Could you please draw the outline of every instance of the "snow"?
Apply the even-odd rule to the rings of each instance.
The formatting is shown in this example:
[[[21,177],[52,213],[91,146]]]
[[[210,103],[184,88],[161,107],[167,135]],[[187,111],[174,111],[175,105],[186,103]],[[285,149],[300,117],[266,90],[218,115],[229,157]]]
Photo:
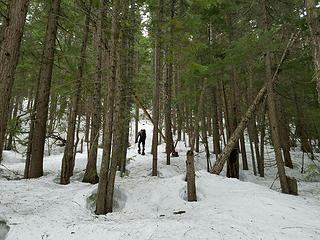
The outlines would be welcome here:
[[[61,165],[62,151],[53,151],[57,154],[46,157],[44,163],[45,176],[38,179],[16,179],[16,173],[23,175],[24,165],[22,156],[9,152],[4,152],[4,161],[0,168],[0,179],[0,239],[4,239],[1,222],[6,222],[10,229],[7,235],[7,240],[22,239],[26,240],[49,239],[96,239],[228,239],[232,240],[237,239],[320,239],[320,183],[304,181],[305,175],[300,174],[298,165],[301,158],[301,152],[292,152],[295,165],[295,170],[287,170],[288,175],[298,178],[299,196],[286,195],[279,192],[279,182],[275,182],[273,189],[269,189],[276,174],[276,167],[266,167],[266,177],[262,178],[253,175],[251,170],[241,172],[241,180],[226,178],[224,173],[219,176],[207,173],[205,155],[201,153],[195,157],[196,180],[198,202],[186,202],[185,162],[187,149],[181,141],[177,147],[180,157],[171,159],[171,166],[166,166],[165,145],[159,145],[158,177],[151,177],[152,157],[150,153],[152,136],[152,126],[144,120],[140,127],[147,129],[146,156],[137,155],[137,147],[132,136],[132,145],[128,153],[128,176],[121,178],[117,175],[114,204],[115,208],[113,213],[102,216],[94,215],[94,196],[98,186],[81,182],[86,164],[86,152],[77,155],[75,173],[69,185],[64,186],[59,184],[59,174]],[[272,149],[267,147],[268,159],[273,159]],[[98,160],[99,167],[103,150],[99,149]],[[174,214],[179,211],[186,211],[181,214]],[[252,161],[248,152],[248,162]],[[212,161],[216,158],[212,155]]]

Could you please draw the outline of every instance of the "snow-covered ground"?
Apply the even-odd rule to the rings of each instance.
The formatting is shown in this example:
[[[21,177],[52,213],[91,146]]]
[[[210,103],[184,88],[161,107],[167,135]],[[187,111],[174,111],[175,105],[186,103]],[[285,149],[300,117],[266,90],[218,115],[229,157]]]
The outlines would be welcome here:
[[[67,239],[95,239],[208,239],[264,239],[300,239],[320,239],[320,182],[305,182],[305,175],[299,173],[300,152],[292,152],[295,166],[294,170],[287,169],[287,175],[298,178],[299,196],[286,195],[279,193],[279,185],[277,179],[271,191],[270,187],[276,175],[276,166],[266,168],[266,178],[261,178],[252,174],[252,168],[248,171],[241,171],[240,180],[224,178],[224,173],[218,176],[207,173],[204,152],[197,155],[195,161],[198,202],[186,202],[185,162],[187,149],[181,141],[177,147],[180,157],[171,159],[171,166],[166,166],[165,161],[164,145],[159,145],[158,177],[151,177],[152,157],[150,153],[152,134],[152,127],[145,120],[139,128],[145,128],[147,132],[146,156],[137,155],[137,148],[132,138],[132,145],[128,153],[128,176],[116,179],[115,204],[115,212],[104,216],[94,215],[94,199],[92,195],[98,186],[81,182],[86,164],[86,152],[77,155],[75,173],[68,186],[59,185],[59,175],[63,149],[55,149],[56,154],[45,158],[44,166],[45,176],[38,179],[6,180],[17,178],[11,171],[23,175],[24,161],[20,155],[9,152],[4,153],[4,164],[10,171],[0,166],[0,225],[0,235],[10,228],[6,240]],[[273,159],[272,149],[267,147],[266,162]],[[99,165],[103,150],[99,150]],[[174,214],[179,211],[186,211],[181,214]],[[248,162],[252,161],[248,152]]]

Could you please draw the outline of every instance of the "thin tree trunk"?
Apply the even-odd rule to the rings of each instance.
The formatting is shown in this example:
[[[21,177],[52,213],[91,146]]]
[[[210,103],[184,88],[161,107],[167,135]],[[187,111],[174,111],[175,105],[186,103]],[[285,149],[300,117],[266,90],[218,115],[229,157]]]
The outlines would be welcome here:
[[[205,147],[206,158],[207,162],[207,171],[209,172],[211,167],[210,154],[208,142],[207,133],[207,124],[206,124],[204,108],[203,104],[202,102],[202,106],[198,108],[201,108],[199,114],[201,114],[201,124],[202,140]]]
[[[250,147],[252,159],[252,162],[253,172],[256,177],[257,173],[255,159],[255,155],[253,146],[253,142],[251,138],[251,135],[249,134]]]
[[[240,141],[241,151],[242,156],[243,170],[247,170],[249,169],[248,166],[246,151],[245,145],[244,134],[242,133],[240,137]]]
[[[51,84],[53,64],[54,60],[55,46],[55,42],[57,30],[57,25],[59,13],[60,0],[52,0],[49,13],[48,20],[45,42],[40,69],[39,76],[37,100],[35,104],[36,105],[34,129],[32,144],[31,156],[30,165],[30,178],[35,178],[43,176],[43,162],[44,148],[46,133],[46,126],[48,115],[48,107]]]
[[[152,166],[152,176],[157,176],[157,168],[158,152],[157,147],[158,149],[158,136],[159,114],[159,109],[160,87],[160,83],[161,73],[162,73],[160,64],[161,56],[161,24],[163,16],[163,7],[164,3],[163,0],[158,0],[158,5],[159,9],[157,15],[157,23],[155,37],[155,46],[154,59],[155,63],[154,74],[154,79],[153,96],[152,100],[153,106],[153,114],[152,112],[154,123],[153,133],[152,148],[153,161]]]
[[[74,145],[74,138],[76,126],[76,120],[79,110],[80,96],[82,88],[83,74],[84,67],[86,55],[86,50],[88,41],[89,29],[90,16],[91,12],[92,0],[89,0],[88,6],[88,10],[86,14],[85,25],[83,31],[83,36],[80,54],[80,58],[78,66],[78,74],[76,80],[75,89],[75,93],[72,98],[72,104],[69,115],[68,124],[67,139],[63,157],[62,159],[62,163],[60,181],[61,184],[68,184],[70,181],[70,176],[72,175],[76,152]]]
[[[99,140],[99,133],[101,125],[101,89],[102,67],[102,60],[103,38],[103,28],[104,26],[103,21],[105,8],[104,1],[100,1],[100,6],[99,6],[97,27],[95,47],[96,47],[95,77],[94,82],[93,105],[93,111],[91,124],[90,143],[89,156],[84,177],[82,181],[94,184],[98,182],[99,180],[97,172],[97,165],[96,167],[97,159],[97,155]]]
[[[14,129],[10,129],[9,135],[6,146],[7,145],[5,149],[8,150],[12,150],[13,146],[14,137],[18,123],[17,115],[20,101],[20,97],[18,95],[15,99],[15,103],[13,108],[13,112],[11,118],[13,122],[12,126],[13,128]]]
[[[213,124],[212,128],[213,132],[213,142],[214,152],[216,155],[216,159],[218,159],[218,155],[221,153],[220,142],[219,125],[218,112],[218,108],[217,103],[218,105],[217,96],[217,90],[216,86],[213,86],[212,91],[213,111],[212,117],[213,119],[212,124]]]
[[[0,163],[2,159],[2,153],[5,135],[5,132],[9,115],[9,108],[13,85],[15,72],[19,57],[19,52],[22,38],[23,34],[25,21],[28,8],[29,0],[10,0],[7,10],[7,20],[5,25],[2,31],[2,37],[0,55],[0,123]]]
[[[264,145],[265,141],[265,137],[266,119],[267,105],[265,102],[263,105],[263,108],[261,122],[260,139],[260,152],[261,168],[262,172],[261,172],[260,176],[264,176],[264,151],[265,147]]]

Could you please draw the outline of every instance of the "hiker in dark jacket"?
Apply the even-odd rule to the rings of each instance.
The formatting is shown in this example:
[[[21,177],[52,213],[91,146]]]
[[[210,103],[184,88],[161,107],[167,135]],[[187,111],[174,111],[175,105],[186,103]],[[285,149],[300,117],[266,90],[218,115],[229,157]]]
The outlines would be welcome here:
[[[142,143],[142,147],[143,147],[142,151],[142,155],[145,155],[145,143],[146,135],[146,131],[145,129],[141,129],[138,134],[135,141],[136,144],[138,141],[138,151],[139,155],[141,152],[140,144]],[[138,139],[139,137],[139,143],[138,140]]]

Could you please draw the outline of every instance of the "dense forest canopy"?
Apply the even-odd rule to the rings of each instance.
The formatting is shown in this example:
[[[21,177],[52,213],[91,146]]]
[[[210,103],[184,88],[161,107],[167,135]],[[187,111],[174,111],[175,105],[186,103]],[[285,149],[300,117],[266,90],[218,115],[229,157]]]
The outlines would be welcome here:
[[[60,184],[69,184],[73,171],[78,145],[88,144],[88,161],[83,182],[99,183],[96,213],[101,214],[112,211],[113,191],[116,171],[120,170],[122,176],[126,174],[126,157],[131,121],[139,121],[139,109],[143,109],[154,125],[152,140],[152,175],[157,177],[157,147],[161,140],[166,143],[167,165],[172,157],[180,154],[175,151],[176,142],[183,141],[194,151],[199,152],[199,145],[205,145],[208,172],[219,174],[227,161],[227,177],[239,178],[239,166],[248,169],[244,139],[249,139],[251,150],[255,156],[252,161],[255,175],[264,176],[264,144],[271,144],[274,148],[282,192],[295,194],[296,181],[286,177],[285,167],[293,168],[289,149],[300,148],[313,162],[307,169],[311,176],[319,175],[320,163],[315,154],[320,151],[320,40],[319,1],[309,0],[272,1],[268,0],[101,0],[2,0],[0,4],[0,119],[0,159],[3,150],[11,150],[23,153],[26,160],[24,178],[36,178],[43,175],[43,158],[45,150],[49,155],[53,145],[61,144],[65,147],[61,167]],[[97,148],[104,148],[100,174],[97,170]],[[211,163],[210,154],[216,155],[216,161]],[[213,145],[209,147],[209,138],[213,139]],[[133,131],[138,135],[138,124]],[[239,154],[243,161],[239,164]]]

